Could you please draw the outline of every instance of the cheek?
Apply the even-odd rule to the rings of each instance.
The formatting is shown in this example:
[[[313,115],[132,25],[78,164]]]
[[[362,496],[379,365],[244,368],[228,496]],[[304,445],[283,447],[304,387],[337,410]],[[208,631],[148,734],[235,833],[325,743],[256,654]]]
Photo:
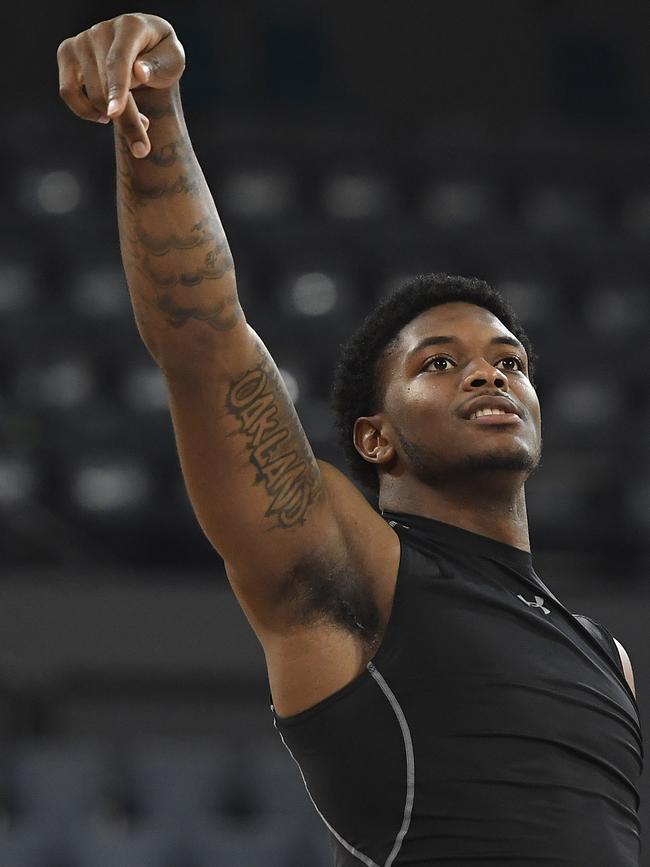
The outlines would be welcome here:
[[[532,385],[528,385],[526,389],[526,393],[522,395],[523,401],[527,408],[536,430],[539,436],[541,429],[541,409],[537,393]]]
[[[413,441],[423,443],[446,442],[446,449],[452,449],[458,435],[458,419],[451,415],[449,397],[439,389],[431,386],[423,388],[412,386],[407,390],[402,407],[402,412],[398,419],[402,424],[402,432]]]

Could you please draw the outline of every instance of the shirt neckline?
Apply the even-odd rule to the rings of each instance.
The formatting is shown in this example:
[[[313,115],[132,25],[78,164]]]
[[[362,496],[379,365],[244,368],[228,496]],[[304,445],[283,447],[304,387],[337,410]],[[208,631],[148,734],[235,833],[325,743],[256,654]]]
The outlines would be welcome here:
[[[400,525],[413,528],[423,533],[433,541],[437,542],[511,565],[532,569],[532,554],[527,551],[491,538],[442,521],[418,515],[388,511],[381,511],[382,516],[389,522],[395,522]]]

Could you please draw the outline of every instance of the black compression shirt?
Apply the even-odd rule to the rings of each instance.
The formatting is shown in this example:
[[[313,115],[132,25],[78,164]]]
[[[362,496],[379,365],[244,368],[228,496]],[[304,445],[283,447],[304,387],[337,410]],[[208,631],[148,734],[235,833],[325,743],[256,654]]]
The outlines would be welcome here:
[[[332,834],[336,867],[424,867],[430,865],[516,867],[638,867],[640,855],[637,784],[642,770],[643,750],[637,704],[625,680],[618,652],[609,632],[584,616],[571,614],[536,576],[528,552],[450,525],[420,517],[384,513],[401,538],[401,558],[393,608],[380,649],[365,671],[347,686],[303,713],[275,720],[280,735],[300,767],[312,800]]]

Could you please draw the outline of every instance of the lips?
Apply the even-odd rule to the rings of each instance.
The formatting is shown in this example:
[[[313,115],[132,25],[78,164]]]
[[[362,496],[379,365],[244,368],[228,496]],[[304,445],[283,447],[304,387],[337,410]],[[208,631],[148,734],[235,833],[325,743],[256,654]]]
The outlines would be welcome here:
[[[482,417],[493,416],[503,416],[509,414],[502,409],[488,408],[475,410],[470,416],[470,420]]]
[[[460,416],[467,420],[492,419],[496,422],[500,418],[504,421],[514,421],[513,416],[517,418],[521,417],[521,413],[518,408],[510,398],[500,395],[483,395],[470,401],[460,410]]]

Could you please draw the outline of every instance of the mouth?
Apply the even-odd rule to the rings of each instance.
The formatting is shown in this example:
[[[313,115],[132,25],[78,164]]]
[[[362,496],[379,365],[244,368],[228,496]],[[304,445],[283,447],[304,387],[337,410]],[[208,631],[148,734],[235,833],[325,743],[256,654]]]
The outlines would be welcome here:
[[[520,418],[515,412],[508,412],[502,409],[493,409],[487,408],[477,410],[471,413],[467,420],[482,425],[494,426],[495,425],[510,425],[520,422]]]
[[[482,395],[471,400],[461,413],[461,417],[476,424],[482,425],[508,425],[515,424],[521,421],[521,413],[511,398],[504,395]]]

